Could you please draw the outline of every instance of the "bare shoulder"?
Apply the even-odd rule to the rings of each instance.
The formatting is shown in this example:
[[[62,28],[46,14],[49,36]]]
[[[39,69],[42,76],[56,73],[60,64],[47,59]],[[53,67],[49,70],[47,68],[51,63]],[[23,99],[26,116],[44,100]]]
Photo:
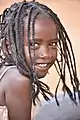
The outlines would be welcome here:
[[[30,120],[31,116],[31,112],[32,100],[32,95],[31,97],[32,89],[32,85],[30,79],[26,77],[19,73],[20,72],[16,69],[11,69],[13,70],[8,71],[6,75],[8,76],[6,77],[10,80],[8,80],[8,84],[6,88],[5,94],[6,98],[6,105],[8,109],[10,120]]]
[[[16,68],[12,68],[7,71],[4,76],[4,78],[3,76],[0,82],[0,98],[3,98],[4,100],[4,94],[2,93],[6,93],[8,91],[12,91],[12,90],[16,91],[17,94],[17,91],[21,90],[24,91],[22,90],[27,90],[29,93],[29,89],[31,92],[32,87],[31,80],[27,77],[26,77],[20,73],[18,69],[15,67]],[[4,69],[3,67],[0,71],[2,73],[4,70]],[[1,71],[2,69],[2,72]]]
[[[26,86],[26,87],[30,87],[31,85],[31,80],[27,77],[26,77],[20,73],[18,69],[17,68],[13,68],[9,70],[8,70],[5,76],[7,83],[7,87],[5,88],[9,89],[12,88],[10,89],[16,88],[14,89],[20,88]]]
[[[17,68],[12,68],[14,69],[11,69],[7,72],[6,77],[7,84],[6,87],[5,94],[7,94],[7,96],[10,95],[9,97],[11,97],[14,93],[17,97],[19,95],[23,97],[24,97],[24,98],[29,96],[30,98],[32,91],[32,85],[31,80],[27,77],[26,77],[19,72]]]

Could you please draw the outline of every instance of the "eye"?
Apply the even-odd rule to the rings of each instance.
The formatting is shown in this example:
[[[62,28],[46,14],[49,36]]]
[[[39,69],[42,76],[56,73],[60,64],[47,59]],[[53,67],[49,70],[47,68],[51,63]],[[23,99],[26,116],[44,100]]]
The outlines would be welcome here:
[[[38,43],[35,43],[34,46],[37,47],[39,46]]]
[[[50,47],[55,48],[57,47],[57,42],[51,42],[49,45]]]
[[[30,43],[30,47],[31,49],[35,49],[39,48],[39,44],[37,43],[32,43],[34,42]]]

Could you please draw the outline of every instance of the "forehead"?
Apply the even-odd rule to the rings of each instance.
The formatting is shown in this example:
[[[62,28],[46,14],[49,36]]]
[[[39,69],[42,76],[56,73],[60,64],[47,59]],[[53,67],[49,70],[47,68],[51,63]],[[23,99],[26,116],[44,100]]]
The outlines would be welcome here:
[[[52,31],[53,32],[57,32],[57,28],[55,23],[52,19],[48,18],[44,18],[46,17],[42,18],[37,18],[35,22],[35,31],[39,29],[39,30],[42,29],[40,30],[44,29],[42,30],[47,30],[51,32]]]
[[[32,31],[32,24],[34,24],[35,31],[39,31],[37,30],[41,31],[43,30],[46,31],[47,30],[51,32],[57,32],[57,26],[52,18],[51,18],[47,16],[48,17],[44,16],[39,16],[35,19],[35,23],[32,23],[32,20],[30,26],[30,31]],[[26,17],[24,20],[24,28],[27,29],[28,27],[28,20]]]

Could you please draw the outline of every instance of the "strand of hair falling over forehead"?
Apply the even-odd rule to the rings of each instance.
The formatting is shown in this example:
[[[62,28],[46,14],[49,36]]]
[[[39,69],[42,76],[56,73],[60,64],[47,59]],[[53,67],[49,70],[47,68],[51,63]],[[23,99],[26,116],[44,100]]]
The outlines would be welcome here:
[[[37,2],[34,1],[36,0],[34,0],[30,2],[23,1],[25,2],[22,2],[13,4],[10,8],[6,9],[1,16],[0,27],[0,42],[2,46],[0,46],[0,59],[1,61],[0,66],[3,66],[6,62],[8,66],[9,65],[16,65],[20,72],[26,76],[30,77],[31,81],[32,79],[33,89],[33,101],[35,105],[35,99],[38,98],[38,94],[40,93],[43,95],[44,99],[48,101],[49,99],[48,95],[52,96],[53,98],[53,94],[50,91],[49,87],[46,84],[39,80],[38,79],[36,75],[35,67],[32,66],[35,66],[35,57],[33,62],[31,55],[30,42],[30,31],[32,28],[32,38],[35,44],[35,38],[34,40],[35,32],[34,28],[35,22],[36,18],[37,20],[37,15],[41,14],[45,15],[45,14],[49,16],[54,21],[58,28],[59,33],[59,37],[58,50],[60,57],[60,62],[58,58],[57,58],[54,64],[60,78],[55,93],[55,98],[58,105],[59,105],[59,103],[57,99],[57,90],[59,86],[60,81],[62,80],[64,90],[67,92],[71,99],[72,100],[76,103],[76,95],[75,93],[77,90],[79,99],[80,101],[79,86],[79,82],[77,77],[76,64],[74,55],[71,43],[69,38],[65,30],[56,14],[50,9],[46,6]],[[27,27],[28,45],[29,53],[30,57],[31,67],[28,67],[26,60],[24,49],[23,35],[24,29],[24,19],[25,17],[28,21]],[[65,70],[66,68],[67,67],[70,78],[71,84],[73,88],[74,93],[73,95],[71,91],[69,88],[66,84]],[[8,47],[6,43],[8,39],[11,45],[11,55],[9,52]],[[35,50],[34,52],[34,57],[35,55]],[[33,27],[30,27],[31,26]],[[35,48],[35,45],[34,46]]]

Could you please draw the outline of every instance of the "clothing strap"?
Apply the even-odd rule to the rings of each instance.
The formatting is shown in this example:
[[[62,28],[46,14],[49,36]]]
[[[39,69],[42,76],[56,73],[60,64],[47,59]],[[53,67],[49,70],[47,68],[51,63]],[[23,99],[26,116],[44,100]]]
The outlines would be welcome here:
[[[8,66],[8,67],[4,69],[5,70],[1,73],[0,77],[0,81],[1,80],[7,71],[12,68],[16,68],[16,66]]]

